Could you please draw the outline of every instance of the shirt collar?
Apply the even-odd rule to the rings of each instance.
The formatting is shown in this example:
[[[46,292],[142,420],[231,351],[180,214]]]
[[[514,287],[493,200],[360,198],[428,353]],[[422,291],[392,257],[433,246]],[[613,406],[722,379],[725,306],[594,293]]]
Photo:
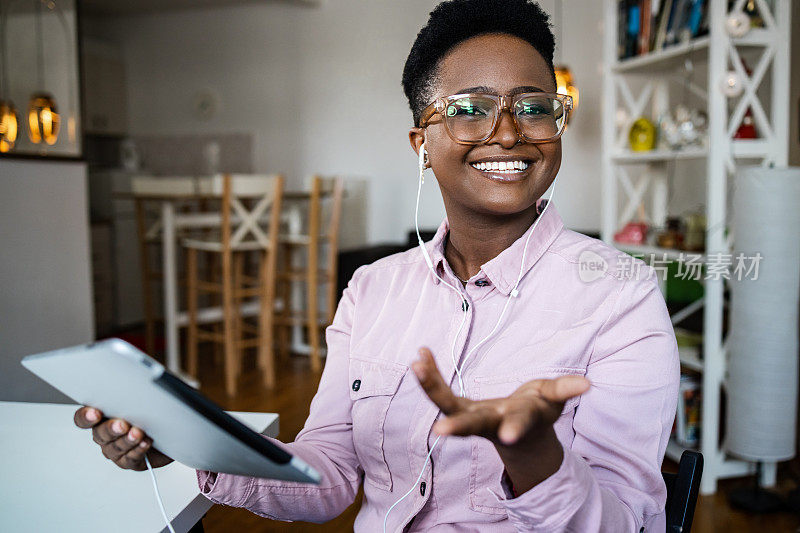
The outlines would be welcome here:
[[[497,289],[505,295],[509,295],[513,289],[519,275],[519,271],[526,240],[533,228],[533,224],[514,243],[488,262],[482,265],[481,270]],[[563,228],[563,222],[553,204],[544,212],[548,200],[540,199],[537,203],[537,210],[540,214],[541,220],[536,226],[534,233],[530,237],[522,273],[524,277],[532,267],[549,247]],[[445,218],[439,227],[434,237],[426,245],[436,272],[441,276],[445,273],[446,260],[444,256],[444,245],[449,229],[449,221]],[[436,285],[441,281],[429,272],[430,276]]]

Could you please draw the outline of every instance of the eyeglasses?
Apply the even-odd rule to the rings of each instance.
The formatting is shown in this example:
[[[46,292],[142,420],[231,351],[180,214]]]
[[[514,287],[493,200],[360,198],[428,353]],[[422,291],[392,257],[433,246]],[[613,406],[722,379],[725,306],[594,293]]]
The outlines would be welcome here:
[[[552,93],[534,92],[508,96],[502,96],[474,93],[453,95],[439,98],[424,109],[420,119],[420,128],[443,121],[446,131],[453,140],[460,144],[480,144],[485,142],[496,133],[502,112],[506,110],[510,112],[516,131],[519,137],[530,143],[542,143],[551,142],[559,138],[565,130],[568,115],[573,106],[571,96]],[[441,119],[432,120],[435,115],[440,115]]]

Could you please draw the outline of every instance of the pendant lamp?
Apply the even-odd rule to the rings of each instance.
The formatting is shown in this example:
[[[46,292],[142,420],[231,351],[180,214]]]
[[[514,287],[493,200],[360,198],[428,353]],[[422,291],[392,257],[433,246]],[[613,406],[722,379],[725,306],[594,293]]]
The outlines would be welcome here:
[[[577,109],[579,98],[579,90],[573,83],[573,78],[569,67],[562,65],[555,67],[555,72],[557,88],[557,93],[559,94],[571,96],[573,101],[573,112]]]
[[[0,25],[0,29],[3,33],[0,37],[0,46],[2,46],[2,50],[0,54],[2,77],[2,82],[0,85],[0,153],[6,153],[13,149],[16,142],[18,131],[18,116],[15,108],[12,102],[5,97],[8,93],[7,51],[7,47],[5,31],[6,27],[6,20],[4,15]]]
[[[17,138],[18,128],[18,116],[16,110],[10,101],[0,100],[0,153],[6,153],[13,149]]]
[[[57,141],[60,123],[60,117],[57,111],[55,99],[48,93],[41,91],[32,94],[28,108],[28,131],[31,142],[38,144],[43,141],[49,145],[53,145]],[[42,25],[41,0],[36,3],[37,9],[36,23],[37,41],[37,57],[38,81],[39,87],[44,87],[44,49]]]

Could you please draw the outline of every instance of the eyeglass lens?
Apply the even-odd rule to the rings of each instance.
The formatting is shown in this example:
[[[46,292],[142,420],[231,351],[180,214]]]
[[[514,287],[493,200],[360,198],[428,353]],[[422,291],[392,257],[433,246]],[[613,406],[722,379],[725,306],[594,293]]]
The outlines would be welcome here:
[[[479,96],[470,96],[456,99],[447,105],[444,113],[446,124],[452,135],[464,142],[478,142],[487,138],[491,133],[499,112],[499,107],[496,101],[490,98]],[[530,96],[518,99],[513,108],[514,116],[521,134],[530,141],[546,140],[558,135],[564,125],[566,114],[561,101],[556,98],[543,96]]]

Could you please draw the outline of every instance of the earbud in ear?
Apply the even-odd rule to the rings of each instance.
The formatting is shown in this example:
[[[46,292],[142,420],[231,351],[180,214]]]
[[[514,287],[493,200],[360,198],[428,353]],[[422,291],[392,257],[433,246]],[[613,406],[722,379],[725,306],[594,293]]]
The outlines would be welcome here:
[[[418,152],[419,168],[419,177],[420,183],[424,183],[424,173],[425,169],[429,166],[428,163],[427,151],[425,148],[425,142],[423,142],[420,147]]]
[[[425,169],[431,168],[429,157],[429,155],[425,147],[425,142],[420,146],[419,155],[419,160],[420,168],[424,170]]]

